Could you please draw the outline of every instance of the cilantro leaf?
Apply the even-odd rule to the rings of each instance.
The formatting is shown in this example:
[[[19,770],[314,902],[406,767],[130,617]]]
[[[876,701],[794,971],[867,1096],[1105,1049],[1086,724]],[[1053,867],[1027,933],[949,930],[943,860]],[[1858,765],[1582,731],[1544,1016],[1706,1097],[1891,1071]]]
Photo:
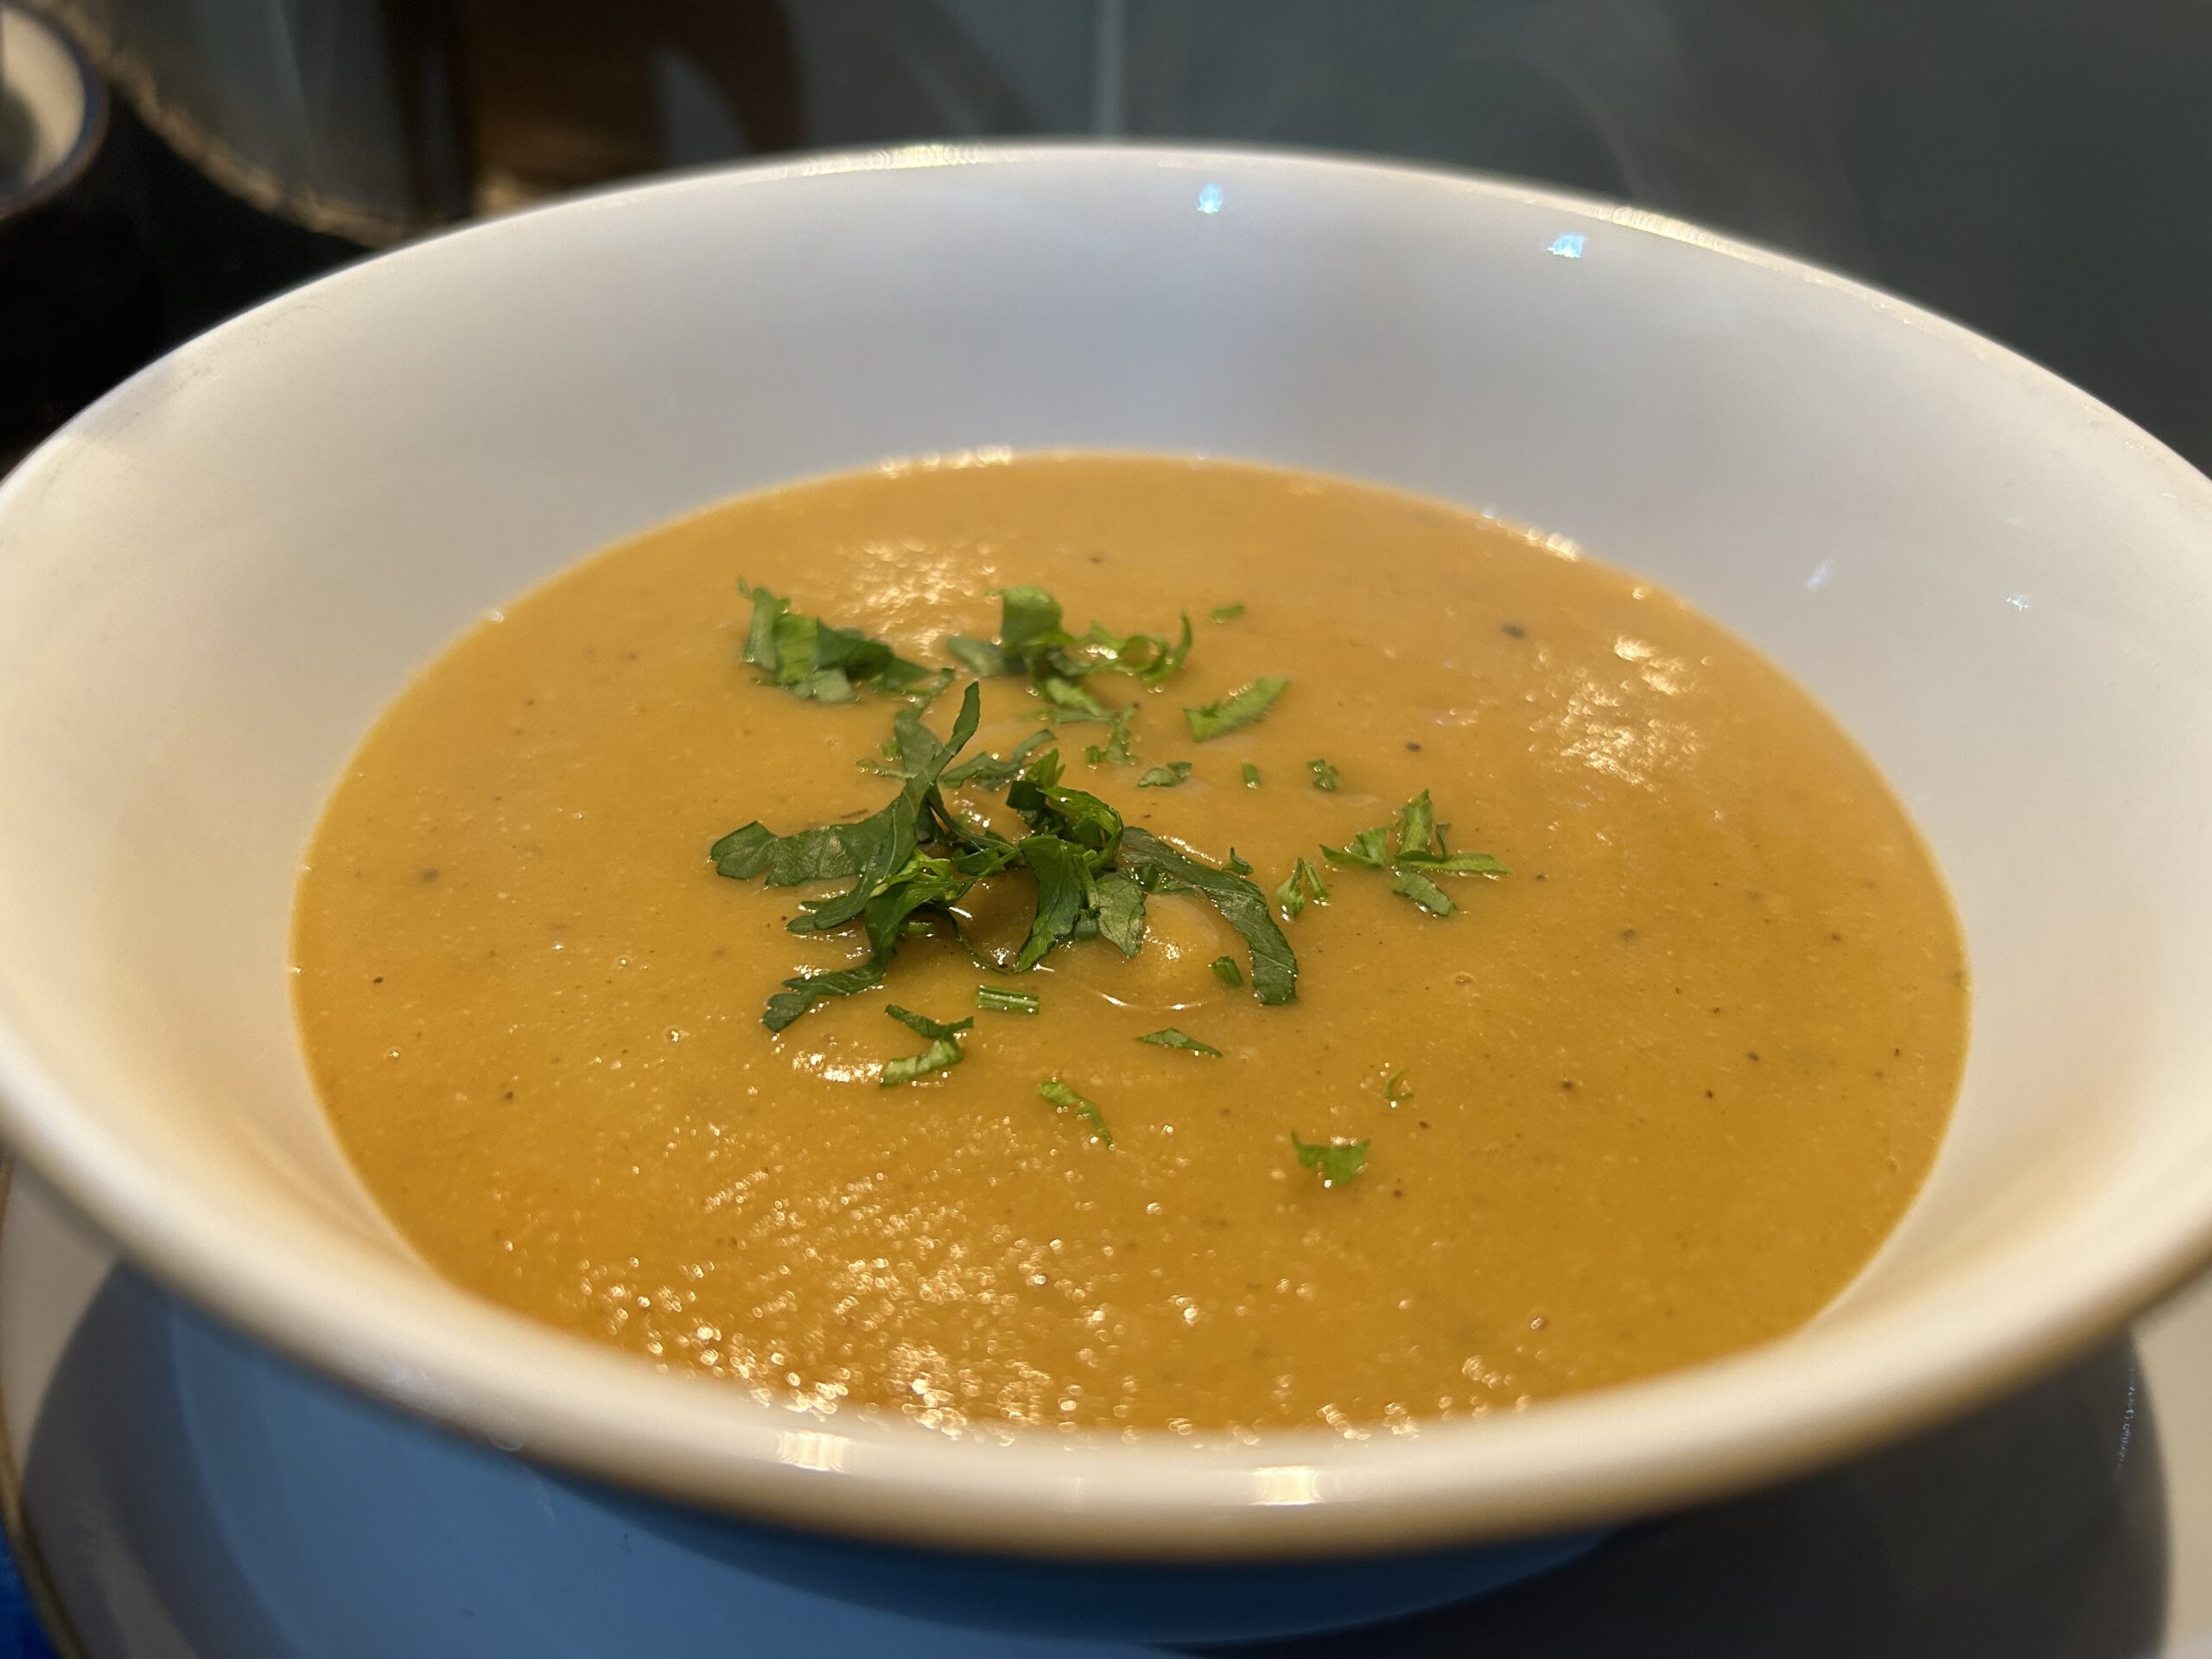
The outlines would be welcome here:
[[[1225,869],[1237,875],[1249,876],[1254,873],[1254,867],[1240,856],[1233,845],[1230,849],[1224,866]]]
[[[1501,875],[1510,874],[1506,866],[1491,855],[1473,852],[1402,853],[1395,861],[1402,867],[1420,869],[1437,874]]]
[[[741,880],[764,874],[772,886],[851,877],[852,887],[830,899],[808,901],[785,926],[798,934],[829,931],[861,919],[871,949],[870,960],[855,967],[794,977],[769,1002],[762,1020],[771,1032],[780,1032],[825,998],[851,995],[880,983],[910,917],[920,910],[948,907],[977,879],[1011,861],[1011,848],[971,848],[959,862],[921,851],[919,828],[945,817],[936,790],[940,774],[973,735],[980,717],[979,688],[970,683],[947,740],[939,740],[910,704],[894,715],[892,744],[905,778],[899,795],[861,823],[776,836],[755,822],[721,839],[712,849],[718,874]]]
[[[1021,741],[1003,758],[987,751],[943,772],[939,781],[944,787],[973,786],[987,790],[1001,790],[1020,775],[1031,753],[1052,739],[1050,730],[1039,730]]]
[[[1183,709],[1192,740],[1204,742],[1253,724],[1265,715],[1290,682],[1280,677],[1261,677],[1238,688],[1217,702]]]
[[[1242,988],[1244,983],[1244,977],[1237,964],[1232,957],[1225,955],[1215,959],[1210,965],[1216,976],[1224,984],[1231,988]]]
[[[1399,867],[1392,892],[1409,898],[1423,910],[1437,917],[1448,917],[1455,912],[1456,906],[1448,894],[1427,874],[1414,868]]]
[[[1223,1052],[1172,1027],[1141,1035],[1137,1040],[1143,1043],[1182,1050],[1199,1055],[1219,1058]]]
[[[1077,718],[1109,720],[1111,714],[1080,682],[1100,671],[1126,672],[1154,685],[1179,670],[1192,648],[1192,633],[1187,613],[1182,614],[1179,636],[1173,642],[1154,634],[1116,635],[1095,620],[1080,637],[1066,630],[1061,606],[1047,591],[1030,585],[1000,590],[1001,615],[996,642],[956,636],[945,641],[947,652],[980,677],[1026,674],[1040,696],[1054,708]]]
[[[1424,790],[1401,809],[1395,818],[1395,849],[1400,859],[1410,855],[1425,855],[1438,849],[1437,831],[1429,791]]]
[[[1243,940],[1251,957],[1253,988],[1261,1002],[1277,1006],[1294,999],[1298,966],[1294,954],[1275,920],[1267,896],[1247,878],[1198,862],[1141,828],[1130,826],[1122,830],[1120,862],[1132,877],[1154,892],[1182,887],[1204,895]]]
[[[1210,613],[1211,620],[1217,623],[1225,623],[1243,615],[1248,607],[1243,602],[1237,601],[1214,607]]]
[[[1376,869],[1385,868],[1390,861],[1386,845],[1387,829],[1375,828],[1360,831],[1344,846],[1341,848],[1322,846],[1321,850],[1328,862]]]
[[[921,1054],[896,1057],[884,1063],[879,1078],[880,1086],[889,1087],[912,1083],[960,1062],[965,1056],[959,1042],[948,1037],[932,1039]]]
[[[1134,957],[1141,947],[1146,931],[1145,891],[1135,880],[1116,871],[1099,874],[1095,884],[1096,921],[1099,935],[1115,945],[1125,957]]]
[[[1301,1166],[1319,1171],[1324,1187],[1335,1187],[1349,1181],[1361,1172],[1366,1160],[1370,1142],[1367,1139],[1307,1143],[1293,1130],[1290,1138]]]
[[[908,1010],[896,1004],[887,1004],[882,1012],[926,1039],[935,1040],[952,1039],[973,1028],[974,1021],[972,1016],[952,1022],[941,1022]]]
[[[856,630],[842,628],[791,610],[789,601],[763,588],[749,586],[741,580],[740,588],[753,607],[741,658],[759,670],[765,683],[791,690],[800,697],[830,702],[849,702],[857,699],[857,688],[865,685],[897,694],[928,698],[944,688],[950,679],[950,670],[931,671],[897,656],[889,645]]]
[[[1134,709],[1125,708],[1116,712],[1111,719],[1112,730],[1106,745],[1087,745],[1084,753],[1086,761],[1094,766],[1103,764],[1128,766],[1135,764],[1137,758],[1130,747]]]
[[[1056,835],[1039,834],[1026,836],[1017,844],[1020,861],[1033,871],[1037,879],[1039,899],[1031,930],[1012,965],[1019,971],[1033,968],[1051,950],[1071,938],[1093,891],[1094,874],[1081,847]]]
[[[976,989],[976,1001],[979,1009],[1034,1016],[1041,1012],[1041,1000],[1036,994],[984,984]]]
[[[1313,759],[1307,763],[1309,770],[1312,773],[1313,788],[1334,793],[1339,787],[1339,776],[1335,767],[1326,759]]]
[[[1165,788],[1178,786],[1191,775],[1193,762],[1179,760],[1160,766],[1154,766],[1141,776],[1136,785],[1141,788]]]
[[[1295,859],[1293,869],[1275,892],[1274,899],[1287,918],[1296,918],[1309,903],[1327,903],[1330,893],[1318,868],[1303,856]]]
[[[888,957],[879,957],[858,966],[793,977],[783,982],[785,988],[769,999],[762,1022],[771,1033],[780,1033],[822,1001],[854,995],[881,985],[888,963]]]
[[[1096,1139],[1109,1148],[1114,1145],[1113,1137],[1098,1107],[1072,1088],[1057,1077],[1039,1083],[1038,1093],[1058,1109],[1071,1113],[1088,1125]]]
[[[1252,762],[1247,761],[1242,764],[1241,773],[1243,784],[1248,787],[1258,787],[1262,785],[1262,778],[1260,769]]]
[[[1111,859],[1124,830],[1120,814],[1096,795],[1058,785],[1060,770],[1058,751],[1048,751],[1039,758],[1007,791],[1007,804],[1023,816],[1033,831],[1059,836],[1098,855],[1100,866]]]

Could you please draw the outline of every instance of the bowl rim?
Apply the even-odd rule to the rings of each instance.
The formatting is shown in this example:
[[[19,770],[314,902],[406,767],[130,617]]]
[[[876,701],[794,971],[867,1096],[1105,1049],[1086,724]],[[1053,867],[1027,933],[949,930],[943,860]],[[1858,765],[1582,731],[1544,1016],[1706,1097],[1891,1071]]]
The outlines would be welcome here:
[[[1619,1519],[1796,1474],[1955,1414],[2102,1338],[2212,1258],[2212,1169],[2171,1169],[2122,1238],[2075,1219],[1994,1267],[1842,1332],[1820,1327],[1690,1369],[1510,1413],[1352,1440],[1315,1428],[1269,1432],[1250,1440],[986,1433],[959,1440],[912,1426],[810,1418],[698,1379],[661,1374],[628,1357],[433,1284],[395,1262],[338,1306],[320,1267],[276,1249],[249,1216],[178,1191],[119,1134],[102,1129],[34,1052],[0,997],[0,1129],[20,1154],[151,1277],[290,1358],[423,1419],[609,1485],[711,1512],[915,1547],[1065,1558],[1193,1560],[1342,1555],[1487,1542]],[[276,296],[174,349],[88,406],[0,482],[0,522],[31,512],[72,446],[128,423],[179,367],[245,346],[273,319],[306,303],[340,312],[350,284],[419,264],[431,279],[462,250],[570,219],[703,191],[742,194],[846,173],[984,166],[1033,176],[1160,168],[1298,176],[1306,188],[1394,188],[1441,211],[1492,202],[1537,207],[1573,223],[1658,236],[1811,288],[1920,334],[1971,372],[2002,376],[2059,428],[2127,452],[2134,487],[2156,487],[2212,523],[2212,480],[2099,401],[1986,337],[1874,287],[1674,218],[1594,197],[1462,171],[1287,149],[1065,141],[848,149],[655,177],[453,229],[356,262]]]

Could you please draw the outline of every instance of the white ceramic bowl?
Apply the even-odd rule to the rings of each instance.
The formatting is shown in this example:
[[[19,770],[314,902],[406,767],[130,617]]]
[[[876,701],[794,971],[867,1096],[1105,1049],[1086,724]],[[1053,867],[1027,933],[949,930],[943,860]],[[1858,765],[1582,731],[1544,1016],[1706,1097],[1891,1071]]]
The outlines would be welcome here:
[[[1285,156],[1052,148],[884,152],[684,178],[496,221],[369,262],[261,307],[148,369],[48,442],[0,491],[0,1128],[147,1268],[252,1334],[365,1390],[511,1449],[680,1504],[849,1535],[1082,1560],[1325,1557],[1504,1539],[1613,1519],[1827,1459],[1994,1391],[2123,1321],[2212,1249],[2212,485],[2093,400],[1968,333],[1860,287],[1649,215],[1460,176]],[[1978,975],[1971,1067],[1950,1141],[1905,1227],[1840,1305],[1800,1335],[1691,1372],[1405,1438],[1279,1433],[1252,1446],[1036,1437],[958,1445],[915,1427],[813,1421],[648,1368],[478,1302],[428,1274],[376,1213],[326,1130],[294,1045],[283,961],[297,858],[326,790],[379,708],[470,619],[608,540],[732,493],[881,458],[1001,446],[1198,451],[1325,469],[1456,499],[1549,529],[1679,590],[1778,658],[1857,733],[1913,810],[1953,882]]]

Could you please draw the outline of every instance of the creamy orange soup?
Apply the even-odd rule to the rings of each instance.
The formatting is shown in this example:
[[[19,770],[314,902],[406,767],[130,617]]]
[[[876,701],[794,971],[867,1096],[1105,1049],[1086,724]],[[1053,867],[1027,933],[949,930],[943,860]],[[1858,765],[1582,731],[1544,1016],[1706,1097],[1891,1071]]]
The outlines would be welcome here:
[[[1666,591],[1446,505],[1323,478],[1217,463],[1122,457],[892,467],[753,496],[652,531],[598,556],[484,622],[406,690],[353,759],[317,832],[296,906],[296,1006],[305,1048],[336,1129],[370,1191],[437,1269],[484,1296],[666,1366],[823,1410],[876,1408],[955,1428],[970,1423],[1355,1428],[1455,1418],[1690,1364],[1788,1332],[1814,1314],[1868,1261],[1929,1170],[1961,1071],[1967,1001],[1961,940],[1937,874],[1904,812],[1850,740],[1759,656]],[[912,665],[957,671],[921,711],[941,740],[979,667],[981,726],[959,762],[1057,750],[1058,804],[1027,818],[989,775],[926,796],[976,844],[1093,860],[1063,882],[1094,925],[1128,943],[1130,893],[1143,899],[1143,941],[1127,956],[1111,936],[1063,941],[1015,973],[1045,883],[1030,865],[988,874],[947,906],[918,912],[876,986],[762,1023],[781,986],[874,955],[858,926],[795,935],[786,926],[861,879],[768,886],[762,874],[718,874],[709,849],[744,824],[756,840],[876,815],[907,786],[886,747],[916,699],[863,674],[783,686],[813,659],[772,640],[743,661],[757,602],[885,641]],[[1046,590],[1073,635],[1096,620],[1115,638],[1001,664],[999,589]],[[1244,928],[1135,849],[1201,861],[1210,891],[1257,893]],[[1128,827],[1110,853],[1070,838],[1095,796]],[[1426,790],[1440,834],[1401,810]],[[1294,996],[1263,933],[1295,955]]]

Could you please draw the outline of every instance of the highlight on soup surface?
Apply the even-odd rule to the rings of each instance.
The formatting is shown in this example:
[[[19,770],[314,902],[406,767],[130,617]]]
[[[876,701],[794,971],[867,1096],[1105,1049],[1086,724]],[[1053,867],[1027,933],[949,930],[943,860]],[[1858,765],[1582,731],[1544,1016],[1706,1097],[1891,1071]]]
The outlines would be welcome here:
[[[425,1260],[465,1287],[549,1322],[806,1410],[893,1412],[926,1423],[1244,1432],[1295,1424],[1395,1432],[1681,1367],[1788,1332],[1835,1295],[1894,1227],[1931,1165],[1962,1070],[1967,1020],[1963,944],[1937,870],[1875,769],[1812,699],[1751,649],[1664,590],[1460,509],[1341,480],[1217,461],[1073,454],[886,467],[743,498],[609,549],[479,625],[408,687],[353,759],[315,836],[296,903],[294,987],[307,1059],[340,1139],[368,1188]]]

